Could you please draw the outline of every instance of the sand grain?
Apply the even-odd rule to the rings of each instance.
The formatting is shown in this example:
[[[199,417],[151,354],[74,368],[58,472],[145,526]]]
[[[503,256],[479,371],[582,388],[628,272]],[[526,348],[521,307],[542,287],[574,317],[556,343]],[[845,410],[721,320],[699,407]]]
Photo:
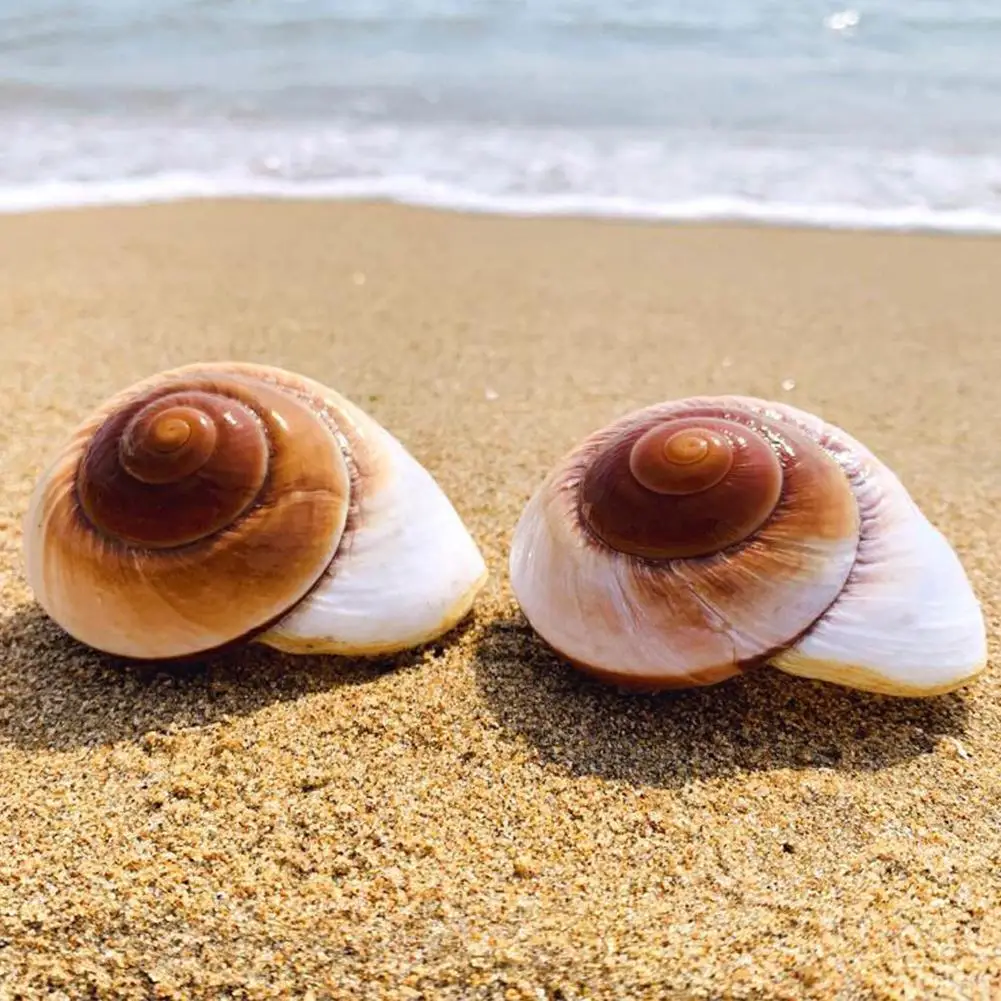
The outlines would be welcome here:
[[[369,205],[209,203],[0,218],[0,600],[0,998],[607,999],[642,998],[995,999],[1001,990],[1001,691],[995,669],[969,692],[921,702],[873,697],[764,672],[708,690],[651,698],[621,696],[583,680],[555,660],[518,616],[506,579],[507,544],[520,508],[550,465],[583,434],[633,407],[688,393],[735,392],[777,397],[840,422],[889,462],[956,546],[986,607],[995,659],[1001,614],[1001,466],[997,460],[1001,241],[482,218]],[[36,609],[20,575],[20,518],[48,452],[91,406],[130,382],[170,365],[226,358],[279,364],[330,383],[381,419],[438,477],[483,547],[493,575],[473,620],[442,644],[380,664],[342,663],[249,649],[182,670],[124,667],[73,644]]]

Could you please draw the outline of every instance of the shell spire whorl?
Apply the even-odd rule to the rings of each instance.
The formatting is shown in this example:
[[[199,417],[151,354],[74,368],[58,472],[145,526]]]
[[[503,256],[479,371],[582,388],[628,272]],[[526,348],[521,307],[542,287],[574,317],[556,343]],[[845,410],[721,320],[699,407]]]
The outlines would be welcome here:
[[[143,398],[111,415],[98,427],[79,465],[75,486],[83,516],[103,535],[133,545],[155,549],[181,547],[215,534],[241,517],[257,499],[268,475],[271,444],[282,446],[283,428],[250,409],[232,387],[205,384],[204,389]],[[336,456],[330,461],[340,468],[338,490],[347,491],[347,473]]]
[[[411,529],[410,546],[434,560],[436,543],[451,552],[450,574],[402,585],[390,581],[393,554],[369,543],[408,500],[394,492],[407,467],[419,465],[378,424],[339,395],[310,379],[268,366],[218,363],[188,366],[156,375],[111,398],[80,426],[39,481],[25,520],[25,564],[30,585],[47,613],[78,640],[107,652],[138,659],[188,658],[251,637],[276,646],[274,629],[336,587],[335,577],[368,574],[371,586],[351,602],[352,619],[338,631],[313,617],[310,635],[289,634],[303,650],[372,654],[405,648],[446,631],[467,613],[486,573],[482,558],[451,505],[427,473],[415,504],[440,512],[432,534]],[[378,628],[359,641],[357,623],[375,621]],[[360,569],[358,552],[368,555]]]
[[[557,650],[587,672],[622,686],[648,690],[719,682],[764,659],[786,671],[867,689],[902,694],[927,694],[965,685],[986,666],[984,621],[954,552],[919,512],[896,477],[866,449],[837,428],[796,409],[746,397],[706,397],[655,405],[629,415],[586,438],[558,465],[528,503],[515,530],[510,561],[512,585],[528,621]],[[902,584],[901,573],[923,583]]]
[[[581,515],[593,532],[615,551],[662,560],[707,555],[746,539],[769,518],[781,494],[783,473],[777,454],[762,437],[733,422],[709,417],[663,421],[644,431],[643,424],[627,432],[595,456],[583,475],[580,494]]]

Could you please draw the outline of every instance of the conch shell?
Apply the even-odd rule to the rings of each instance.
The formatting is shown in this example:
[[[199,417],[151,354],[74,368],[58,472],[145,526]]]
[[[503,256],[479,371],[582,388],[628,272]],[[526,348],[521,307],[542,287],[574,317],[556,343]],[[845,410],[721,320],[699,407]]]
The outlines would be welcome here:
[[[37,484],[23,528],[27,578],[40,604],[60,626],[79,641],[109,653],[136,659],[185,659],[250,638],[285,651],[367,656],[408,649],[439,637],[464,618],[488,575],[482,556],[449,500],[427,471],[384,428],[341,395],[310,379],[273,367],[234,363],[195,364],[157,374],[112,397],[76,430]]]
[[[944,537],[921,512],[897,477],[872,453],[843,430],[794,407],[747,397],[696,397],[647,407],[592,434],[559,463],[528,503],[516,527],[510,557],[511,584],[527,620],[550,645],[584,671],[625,688],[652,690],[714,684],[762,661],[788,673],[892,695],[923,696],[947,692],[969,683],[986,668],[986,632],[981,610],[960,561]]]

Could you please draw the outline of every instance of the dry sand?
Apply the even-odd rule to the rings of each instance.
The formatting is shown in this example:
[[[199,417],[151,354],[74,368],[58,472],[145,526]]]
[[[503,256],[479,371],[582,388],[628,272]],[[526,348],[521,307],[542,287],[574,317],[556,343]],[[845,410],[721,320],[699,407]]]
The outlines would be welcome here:
[[[655,998],[993,999],[1001,995],[1001,682],[996,668],[966,693],[922,701],[874,697],[764,671],[709,690],[656,697],[624,696],[578,678],[531,635],[513,602],[505,573],[508,539],[522,505],[551,464],[580,436],[634,406],[692,393],[733,391],[786,399],[843,425],[884,456],[955,545],[985,606],[995,660],[1001,616],[1001,406],[1001,242],[989,239],[844,234],[471,217],[374,205],[211,203],[0,218],[0,448],[0,998],[596,999]],[[245,649],[183,670],[124,667],[70,642],[33,604],[20,570],[20,519],[47,452],[94,403],[131,381],[173,364],[230,358],[275,363],[329,382],[380,418],[438,477],[484,549],[493,575],[471,622],[435,647],[372,666]]]

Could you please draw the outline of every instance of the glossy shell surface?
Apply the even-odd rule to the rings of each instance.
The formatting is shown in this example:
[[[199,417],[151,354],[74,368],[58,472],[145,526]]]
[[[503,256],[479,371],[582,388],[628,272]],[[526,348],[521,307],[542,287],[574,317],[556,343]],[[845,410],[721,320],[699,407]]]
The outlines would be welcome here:
[[[765,661],[791,673],[890,694],[925,695],[952,690],[974,679],[986,666],[986,635],[981,610],[955,551],[918,509],[897,477],[872,453],[844,431],[796,408],[751,397],[697,397],[648,407],[590,435],[557,466],[528,503],[516,528],[510,559],[512,586],[527,619],[546,641],[585,671],[620,686],[646,690],[716,683]]]
[[[410,647],[447,631],[468,612],[487,575],[482,557],[453,507],[428,472],[377,422],[336,392],[308,378],[273,367],[235,363],[211,363],[166,371],[116,394],[78,427],[38,482],[25,521],[25,562],[28,579],[41,605],[70,635],[100,650],[140,660],[189,657],[251,637],[286,650],[374,655]]]

